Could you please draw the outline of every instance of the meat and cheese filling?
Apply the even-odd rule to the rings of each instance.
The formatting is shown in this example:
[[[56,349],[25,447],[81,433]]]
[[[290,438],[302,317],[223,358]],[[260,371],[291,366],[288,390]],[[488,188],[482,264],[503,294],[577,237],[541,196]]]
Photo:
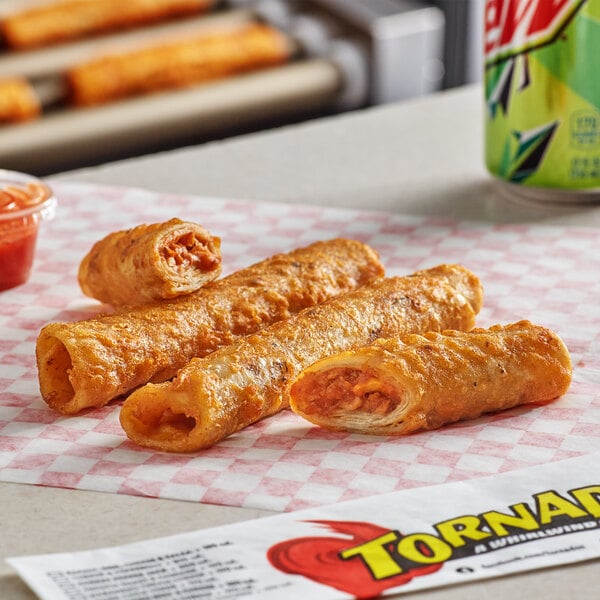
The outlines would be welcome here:
[[[298,382],[296,392],[306,398],[303,409],[306,414],[321,414],[329,416],[345,411],[360,411],[380,415],[387,415],[402,402],[403,395],[401,390],[390,382],[375,369],[366,366],[362,369],[351,367],[343,367],[339,366],[319,372],[310,372]]]
[[[186,443],[190,434],[198,424],[199,420],[196,416],[186,414],[186,408],[177,408],[177,394],[175,394],[167,404],[158,397],[149,410],[138,411],[131,416],[137,430],[146,436],[151,437],[159,442],[172,444],[178,447]]]
[[[569,387],[572,367],[567,348],[557,335],[549,330],[526,321],[522,321],[511,325],[473,330],[469,332],[449,331],[389,339],[381,339],[370,345],[326,358],[307,368],[292,385],[290,391],[290,405],[295,412],[312,422],[325,428],[369,434],[396,435],[411,433],[423,429],[434,429],[445,424],[529,403],[548,402],[564,394]]]
[[[168,265],[175,270],[180,272],[189,267],[192,267],[202,271],[213,267],[220,262],[220,257],[213,246],[213,249],[206,245],[206,240],[200,239],[198,235],[190,232],[176,238],[162,249],[163,258]]]
[[[181,233],[176,231],[165,234],[164,241],[158,237],[155,245],[156,251],[161,257],[164,264],[161,274],[164,284],[160,295],[164,298],[174,297],[179,294],[188,293],[216,278],[221,272],[220,239],[212,236],[205,229],[194,229]],[[209,279],[208,274],[212,274]]]

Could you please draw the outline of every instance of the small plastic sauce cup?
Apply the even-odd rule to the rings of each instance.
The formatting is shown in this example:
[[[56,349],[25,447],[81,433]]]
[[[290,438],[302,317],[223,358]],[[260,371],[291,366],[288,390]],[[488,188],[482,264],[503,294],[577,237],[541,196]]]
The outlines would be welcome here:
[[[40,221],[53,218],[56,208],[56,200],[51,189],[39,179],[30,175],[0,169],[0,291],[9,289],[24,283],[28,280],[32,268]]]

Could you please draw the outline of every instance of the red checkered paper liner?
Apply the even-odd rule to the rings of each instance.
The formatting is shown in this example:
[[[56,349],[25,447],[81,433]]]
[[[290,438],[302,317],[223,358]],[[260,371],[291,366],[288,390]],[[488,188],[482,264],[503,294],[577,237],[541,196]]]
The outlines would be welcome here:
[[[88,184],[56,183],[59,209],[55,220],[42,226],[33,274],[28,284],[0,293],[0,480],[284,511],[306,508],[413,487],[488,475],[600,451],[600,230],[588,228],[485,224],[387,213],[168,195],[139,189],[105,187]],[[72,321],[97,314],[100,305],[80,293],[76,278],[79,262],[94,242],[111,231],[145,223],[163,221],[175,216],[199,222],[221,238],[225,273],[322,238],[347,237],[366,241],[379,251],[389,274],[404,274],[444,262],[459,262],[474,271],[485,285],[485,302],[477,323],[481,326],[527,319],[555,330],[569,346],[574,364],[574,380],[567,395],[544,407],[524,407],[423,433],[397,438],[327,432],[286,411],[239,432],[211,448],[194,454],[174,455],[146,450],[127,440],[118,422],[119,402],[69,418],[49,410],[39,393],[34,356],[36,337],[41,327],[51,321]]]

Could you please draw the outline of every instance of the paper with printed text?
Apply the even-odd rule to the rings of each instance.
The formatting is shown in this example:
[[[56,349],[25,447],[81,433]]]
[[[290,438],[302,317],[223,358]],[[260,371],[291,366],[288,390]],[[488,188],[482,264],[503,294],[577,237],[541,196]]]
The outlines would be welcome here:
[[[155,598],[178,600],[254,598],[259,599],[297,598],[326,599],[365,598],[425,589],[581,561],[600,556],[600,477],[598,473],[599,453],[488,477],[402,491],[116,547],[79,552],[12,558],[8,561],[42,600],[82,600]]]

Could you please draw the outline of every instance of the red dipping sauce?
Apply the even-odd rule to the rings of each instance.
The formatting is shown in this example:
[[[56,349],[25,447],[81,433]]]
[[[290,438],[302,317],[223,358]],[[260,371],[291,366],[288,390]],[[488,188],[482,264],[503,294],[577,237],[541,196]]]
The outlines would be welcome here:
[[[56,200],[50,188],[38,179],[25,174],[0,169],[0,291],[12,288],[26,282],[29,277],[33,262],[39,226],[42,219],[50,218],[54,215]]]

